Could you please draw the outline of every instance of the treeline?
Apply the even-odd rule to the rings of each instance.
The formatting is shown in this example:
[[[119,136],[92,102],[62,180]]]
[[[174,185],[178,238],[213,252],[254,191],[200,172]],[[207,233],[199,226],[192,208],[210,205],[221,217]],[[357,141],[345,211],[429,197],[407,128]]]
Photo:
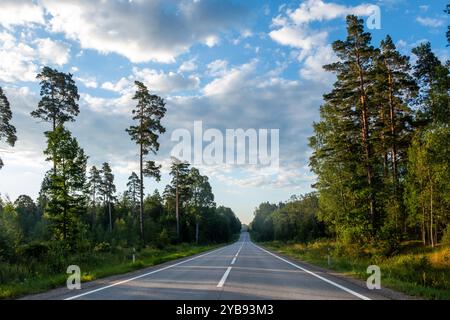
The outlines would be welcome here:
[[[255,211],[253,220],[250,226],[253,239],[257,241],[270,241],[274,240],[283,241],[294,241],[306,243],[318,238],[325,236],[325,231],[324,224],[318,220],[317,214],[318,208],[318,197],[316,193],[309,193],[302,196],[292,196],[290,200],[286,202],[281,202],[277,204],[272,204],[268,202],[261,203]]]
[[[268,204],[261,205],[256,211],[251,228],[259,239],[307,240],[303,225],[288,224],[284,221],[301,221],[311,214],[312,219],[306,219],[310,233],[318,237],[323,234],[312,232],[318,228],[318,221],[324,224],[326,235],[345,243],[371,243],[379,241],[387,241],[394,251],[402,239],[421,239],[424,245],[433,246],[450,233],[450,149],[449,60],[444,66],[433,52],[429,43],[423,43],[412,50],[416,62],[412,67],[409,58],[399,52],[390,36],[386,37],[377,49],[372,45],[370,33],[364,31],[364,21],[354,16],[347,16],[347,39],[333,42],[333,50],[338,58],[337,62],[324,66],[325,70],[335,73],[337,79],[331,92],[324,95],[324,103],[320,109],[321,120],[314,124],[314,135],[310,139],[310,146],[313,150],[309,165],[317,176],[317,183],[313,186],[317,191],[317,206],[310,211],[302,207],[302,202],[291,202],[281,207]],[[291,205],[291,214],[283,213],[285,207]]]
[[[62,247],[66,253],[90,251],[99,246],[107,247],[143,247],[148,245],[163,246],[173,243],[188,242],[194,243],[227,242],[240,231],[241,223],[230,208],[217,207],[207,176],[201,175],[199,170],[173,158],[170,174],[173,178],[161,196],[156,189],[152,194],[145,194],[143,179],[148,176],[159,181],[161,166],[146,158],[150,155],[156,155],[159,149],[159,136],[166,131],[160,122],[166,112],[164,100],[159,96],[151,94],[143,83],[136,81],[136,106],[131,115],[135,123],[126,130],[139,149],[139,172],[131,172],[125,192],[118,194],[114,179],[114,174],[109,163],[105,162],[99,167],[87,167],[88,156],[65,124],[74,121],[79,113],[79,95],[73,76],[45,66],[37,77],[41,87],[41,100],[30,116],[50,124],[49,130],[43,133],[48,145],[43,152],[51,166],[43,179],[38,199],[34,200],[25,194],[14,201],[0,198],[0,260],[12,261],[22,250],[51,250],[55,246]],[[8,100],[0,87],[0,139],[13,146],[17,139],[16,130],[11,123],[12,115]]]

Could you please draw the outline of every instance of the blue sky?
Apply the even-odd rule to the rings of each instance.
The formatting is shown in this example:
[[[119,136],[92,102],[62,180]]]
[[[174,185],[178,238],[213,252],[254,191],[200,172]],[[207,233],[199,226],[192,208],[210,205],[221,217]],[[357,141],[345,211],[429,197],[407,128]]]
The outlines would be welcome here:
[[[8,96],[13,112],[13,124],[17,127],[19,140],[13,149],[0,142],[0,154],[6,166],[0,171],[0,193],[14,199],[21,194],[37,195],[44,172],[50,168],[41,151],[46,147],[43,132],[49,128],[48,124],[38,122],[28,115],[39,102],[39,86],[34,77],[45,64],[73,74],[79,87],[81,112],[76,122],[68,125],[89,156],[89,164],[99,166],[105,161],[111,162],[119,192],[124,190],[127,178],[137,167],[137,149],[124,131],[131,123],[133,80],[141,80],[154,92],[166,98],[168,112],[164,122],[168,132],[161,139],[161,150],[155,160],[163,164],[163,180],[158,184],[150,179],[145,180],[146,190],[163,189],[169,180],[166,170],[174,142],[170,141],[170,133],[177,128],[191,129],[195,120],[203,121],[204,128],[216,128],[220,130],[242,128],[274,128],[280,130],[280,169],[277,175],[268,175],[254,167],[203,166],[199,169],[210,177],[217,203],[231,207],[245,223],[251,222],[254,208],[263,201],[277,202],[286,200],[292,195],[310,191],[314,178],[308,167],[308,138],[312,133],[312,122],[317,120],[322,94],[329,90],[334,80],[333,76],[324,72],[320,66],[335,60],[330,43],[345,36],[345,14],[355,13],[365,18],[370,14],[370,5],[378,5],[381,10],[381,30],[372,30],[374,46],[389,33],[401,51],[406,54],[421,41],[430,41],[440,60],[448,59],[445,34],[449,21],[443,10],[448,2],[443,0],[424,1],[382,0],[372,2],[328,0],[280,1],[261,1],[195,0],[165,1],[121,0],[113,1],[1,0],[0,5],[0,85]]]

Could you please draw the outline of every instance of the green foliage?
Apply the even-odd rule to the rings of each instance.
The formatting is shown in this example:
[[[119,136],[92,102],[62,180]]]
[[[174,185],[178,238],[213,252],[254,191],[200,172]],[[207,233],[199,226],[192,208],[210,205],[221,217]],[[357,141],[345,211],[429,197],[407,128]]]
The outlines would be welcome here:
[[[9,122],[12,120],[12,114],[8,100],[0,86],[0,141],[5,140],[10,146],[14,146],[17,139],[15,127]],[[3,162],[0,157],[0,170],[3,166]]]
[[[362,249],[354,244],[345,245],[327,240],[320,240],[309,244],[287,244],[279,242],[263,243],[269,248],[283,254],[330,269],[346,273],[357,277],[366,280],[367,276],[366,270],[368,265],[377,264],[382,270],[382,286],[400,290],[408,294],[433,299],[450,299],[450,251],[444,248],[429,250],[425,252],[416,250],[415,247],[408,247],[409,243],[402,243],[397,254],[390,257],[384,257],[383,246],[379,247],[368,246]],[[328,264],[328,255],[330,255],[330,264]]]
[[[139,173],[140,191],[140,228],[141,240],[145,242],[144,233],[144,207],[143,198],[144,194],[143,179],[144,176],[152,177],[159,181],[160,179],[160,170],[161,166],[156,165],[155,161],[144,161],[144,157],[150,153],[155,155],[159,149],[160,145],[158,140],[160,135],[165,132],[165,127],[160,123],[166,112],[164,99],[156,95],[150,94],[148,88],[142,82],[134,81],[137,89],[133,99],[138,101],[136,107],[132,112],[136,124],[129,127],[126,131],[139,147],[139,157],[140,169]]]
[[[26,260],[30,260],[33,259],[43,261],[47,259],[49,252],[51,249],[48,243],[39,241],[33,241],[31,242],[21,246],[18,251],[19,255]]]
[[[42,70],[37,76],[37,78],[40,82],[41,89],[40,93],[41,99],[36,110],[32,111],[30,116],[52,123],[53,131],[58,126],[63,124],[68,121],[74,121],[79,112],[78,99],[79,101],[78,89],[70,73],[68,74],[61,72],[46,66]]]
[[[254,219],[250,226],[251,233],[253,238],[258,241],[266,241],[277,240],[285,242],[290,241],[294,241],[306,243],[324,236],[324,227],[322,223],[318,221],[318,198],[316,193],[310,193],[299,197],[294,196],[286,203],[281,203],[278,205],[267,203],[263,203],[256,209]]]
[[[164,228],[161,232],[158,237],[157,246],[159,248],[163,248],[169,245],[170,243],[170,239],[167,230]]]
[[[441,240],[443,244],[448,245],[446,246],[450,246],[450,223],[446,225],[448,226],[446,227]]]
[[[95,251],[93,252],[109,252],[111,249],[111,245],[107,242],[103,242],[96,244],[93,250]]]
[[[409,158],[408,167],[408,173],[406,179],[406,191],[404,196],[409,215],[408,220],[410,225],[418,225],[421,229],[421,237],[424,243],[436,244],[438,239],[438,233],[444,229],[450,220],[450,187],[448,183],[450,176],[450,128],[446,125],[440,125],[436,124],[417,134],[414,139],[408,153]]]
[[[314,124],[315,135],[310,138],[310,145],[313,149],[310,165],[318,177],[315,187],[319,194],[318,219],[325,223],[328,234],[344,244],[357,242],[361,245],[368,242],[388,240],[385,249],[387,256],[395,253],[401,240],[407,237],[422,238],[424,243],[436,244],[450,218],[448,213],[449,149],[448,125],[450,120],[449,95],[450,86],[448,65],[444,66],[434,54],[429,43],[423,43],[411,51],[417,58],[413,70],[409,63],[409,57],[400,55],[389,35],[382,41],[379,49],[372,48],[370,34],[364,32],[362,20],[350,15],[347,19],[347,39],[333,42],[333,48],[340,61],[323,67],[336,74],[337,79],[331,92],[324,95],[325,102],[320,109],[321,121]],[[289,215],[280,213],[277,218],[282,221],[283,233],[292,233],[293,223],[288,219]]]
[[[43,185],[43,191],[49,200],[45,208],[45,212],[52,224],[55,239],[61,239],[69,241],[74,247],[78,234],[82,231],[80,216],[85,213],[85,200],[86,167],[87,157],[84,153],[83,149],[80,148],[76,139],[72,137],[71,133],[62,126],[58,126],[55,130],[46,133],[48,140],[48,146],[44,153],[47,155],[47,160],[53,161],[55,168],[47,172]]]

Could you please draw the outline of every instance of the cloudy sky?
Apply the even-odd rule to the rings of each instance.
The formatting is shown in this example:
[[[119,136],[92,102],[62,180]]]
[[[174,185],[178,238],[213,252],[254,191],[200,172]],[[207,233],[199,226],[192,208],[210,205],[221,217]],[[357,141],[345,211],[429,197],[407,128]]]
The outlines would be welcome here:
[[[314,178],[308,168],[309,149],[306,140],[312,133],[312,121],[317,120],[322,94],[329,90],[335,78],[322,70],[321,66],[335,60],[330,43],[345,36],[345,15],[352,13],[365,16],[371,13],[370,5],[378,5],[381,10],[381,30],[372,30],[374,45],[390,33],[399,48],[406,55],[418,43],[429,40],[441,60],[448,59],[445,36],[448,20],[443,10],[448,1],[375,0],[371,2],[329,0],[279,1],[257,0],[234,1],[224,0],[110,0],[35,0],[0,0],[0,85],[6,93],[13,111],[13,122],[18,132],[18,142],[13,150],[0,141],[0,150],[5,166],[0,172],[0,193],[14,199],[21,194],[37,195],[44,172],[50,168],[42,153],[46,143],[43,134],[50,126],[29,117],[39,101],[39,87],[35,77],[44,64],[74,74],[80,93],[80,114],[70,127],[89,156],[89,164],[100,166],[105,161],[111,162],[119,192],[124,190],[127,178],[138,166],[137,149],[124,131],[131,123],[133,80],[141,80],[154,92],[166,98],[168,112],[163,122],[168,131],[161,139],[161,150],[156,160],[164,165],[163,180],[158,184],[148,178],[145,182],[146,190],[163,189],[169,180],[166,170],[172,148],[176,143],[170,140],[171,132],[178,128],[192,129],[194,120],[202,120],[204,129],[273,128],[280,130],[280,170],[274,175],[256,167],[202,166],[201,171],[210,177],[217,203],[231,207],[245,223],[251,221],[253,210],[262,201],[285,201],[292,195],[310,191]]]

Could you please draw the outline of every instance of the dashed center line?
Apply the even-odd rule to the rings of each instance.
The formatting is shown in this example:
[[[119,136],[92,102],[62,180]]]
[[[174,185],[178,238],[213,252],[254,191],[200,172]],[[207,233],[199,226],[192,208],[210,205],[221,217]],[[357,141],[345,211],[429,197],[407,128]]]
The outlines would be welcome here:
[[[217,285],[218,289],[219,288],[223,287],[232,268],[230,265],[225,272],[221,279]],[[240,247],[237,252],[233,258],[231,262],[231,265],[234,265],[239,254],[243,246],[245,241],[243,241]]]
[[[219,288],[223,287],[224,284],[232,268],[231,266],[229,267],[228,267],[222,278],[218,284],[217,287]]]

